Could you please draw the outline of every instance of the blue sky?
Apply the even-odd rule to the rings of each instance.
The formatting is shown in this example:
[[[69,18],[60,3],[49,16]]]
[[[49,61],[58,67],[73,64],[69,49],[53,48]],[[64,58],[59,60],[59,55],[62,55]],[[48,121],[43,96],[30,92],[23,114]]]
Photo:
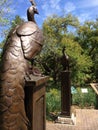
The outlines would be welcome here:
[[[64,15],[65,12],[65,14],[70,13],[77,17],[78,17],[79,21],[82,23],[86,20],[96,20],[94,19],[98,18],[98,0],[35,0],[35,2],[36,2],[39,13],[40,14],[35,16],[38,26],[39,24],[40,28],[43,22],[47,17],[48,16],[52,15],[53,14]],[[31,5],[29,1],[30,0],[14,0],[15,7],[15,9],[13,4],[11,7],[11,17],[12,15],[16,16],[14,15],[18,15],[20,16],[26,20],[27,20],[26,16],[26,12],[27,8]],[[1,41],[1,37],[0,39]]]
[[[39,11],[40,14],[36,16],[36,20],[39,25],[40,26],[41,26],[44,20],[48,16],[52,14],[64,15],[62,14],[66,13],[71,13],[76,16],[77,16],[80,22],[84,22],[86,20],[95,20],[98,15],[98,0],[80,0],[82,1],[78,0],[36,0],[37,7]],[[14,13],[15,13],[19,15],[25,19],[26,19],[26,10],[30,5],[30,4],[29,0],[17,0],[17,7]]]

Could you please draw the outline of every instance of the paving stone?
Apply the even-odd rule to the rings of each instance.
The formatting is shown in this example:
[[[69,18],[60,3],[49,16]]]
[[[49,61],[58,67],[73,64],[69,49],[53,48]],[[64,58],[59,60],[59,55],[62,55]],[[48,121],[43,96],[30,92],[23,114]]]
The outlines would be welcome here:
[[[98,110],[92,109],[76,109],[76,125],[72,125],[64,124],[54,123],[52,122],[53,123],[47,122],[46,125],[46,130],[98,130]]]

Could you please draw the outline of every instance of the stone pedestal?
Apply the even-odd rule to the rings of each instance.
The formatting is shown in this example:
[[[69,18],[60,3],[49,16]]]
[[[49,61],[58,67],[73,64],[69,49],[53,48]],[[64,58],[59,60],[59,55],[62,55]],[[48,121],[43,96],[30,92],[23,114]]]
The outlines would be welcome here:
[[[70,75],[70,71],[64,71],[62,72],[61,73],[61,115],[63,115],[67,117],[67,116],[70,117],[71,115],[70,116],[71,106],[71,88]]]
[[[46,110],[45,95],[46,89],[45,91],[47,81],[48,79],[48,77],[41,77],[37,76],[33,76],[32,75],[31,80],[27,79],[25,87],[25,99],[26,113],[28,118],[30,122],[30,124],[28,130],[45,130],[46,128]]]

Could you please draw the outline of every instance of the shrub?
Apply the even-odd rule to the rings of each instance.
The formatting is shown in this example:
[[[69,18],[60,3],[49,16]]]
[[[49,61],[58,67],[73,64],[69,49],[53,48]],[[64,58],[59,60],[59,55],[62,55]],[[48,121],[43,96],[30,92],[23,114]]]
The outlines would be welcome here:
[[[57,113],[55,112],[60,112],[61,104],[60,91],[56,89],[52,88],[54,89],[50,89],[50,91],[46,93],[46,113],[48,117],[49,115],[50,112]]]
[[[94,91],[90,88],[88,88],[88,93],[83,93],[81,92],[81,88],[78,87],[76,90],[78,92],[72,95],[72,104],[75,104],[81,107],[82,108],[91,106],[95,106],[96,102],[96,95]]]

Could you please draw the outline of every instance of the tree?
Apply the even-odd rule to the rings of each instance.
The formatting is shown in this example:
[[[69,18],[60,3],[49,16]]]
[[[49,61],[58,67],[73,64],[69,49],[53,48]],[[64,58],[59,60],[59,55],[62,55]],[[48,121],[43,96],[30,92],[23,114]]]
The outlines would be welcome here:
[[[25,20],[19,17],[21,16],[17,15],[16,14],[15,19],[12,20],[11,25],[11,29],[13,29],[18,25],[22,24],[24,21]]]
[[[62,40],[62,44],[64,44],[65,45],[67,49],[66,49],[68,56],[69,54],[70,60],[70,67],[71,73],[72,85],[81,87],[85,85],[84,84],[88,82],[89,81],[91,77],[90,72],[91,74],[91,70],[90,70],[92,66],[92,61],[90,57],[89,55],[88,57],[87,53],[86,55],[83,49],[78,42],[77,42],[73,39],[69,38],[65,38],[65,36]]]
[[[62,17],[55,15],[52,16],[47,18],[44,22],[43,25],[43,30],[45,38],[45,40],[47,40],[51,45],[51,40],[53,45],[53,43],[56,44],[54,43],[58,44],[60,43],[63,36],[65,36],[68,31],[68,30],[70,26],[73,27],[71,26],[76,27],[79,25],[78,19],[70,14],[67,15],[63,17]],[[48,36],[48,41],[47,39]]]
[[[1,26],[0,31],[1,35],[2,33],[9,24],[10,22],[8,18],[9,18],[11,9],[12,1],[13,0],[4,0],[0,1],[0,28]],[[3,36],[5,32],[6,33],[5,31],[3,34]]]
[[[22,24],[24,21],[24,19],[21,19],[20,16],[16,15],[15,17],[16,18],[12,20],[10,27],[7,31],[8,32],[8,36],[7,34],[5,38],[0,45],[0,49],[2,50],[2,49],[4,45],[4,44],[9,36],[10,33],[14,30],[16,26]],[[1,50],[1,52],[2,52],[2,51]]]
[[[43,25],[43,30],[45,38],[45,45],[42,53],[40,53],[44,56],[42,56],[44,65],[44,68],[47,70],[44,72],[50,74],[50,77],[51,75],[56,83],[58,80],[58,76],[59,78],[60,73],[59,73],[61,68],[62,68],[60,64],[61,64],[60,62],[60,58],[62,54],[61,51],[62,53],[62,43],[61,45],[62,38],[66,36],[68,29],[69,26],[72,26],[77,27],[79,23],[78,24],[78,20],[74,17],[72,15],[68,14],[68,15],[64,17],[60,17],[56,15],[54,15],[50,17],[48,17],[45,21]]]
[[[93,66],[92,66],[90,75],[92,75],[91,82],[98,82],[98,21],[96,18],[96,21],[87,21],[82,25],[81,25],[77,31],[77,35],[78,34],[76,38],[76,41],[79,42],[79,43],[83,49],[86,55],[88,55],[91,59],[93,63]]]
[[[79,27],[79,23],[77,18],[69,14],[63,17],[60,17],[56,15],[52,17],[47,18],[44,23],[43,26],[43,30],[45,39],[45,43],[43,51],[41,52],[40,59],[43,65],[44,71],[46,75],[47,73],[51,76],[56,83],[59,79],[60,71],[62,71],[62,67],[60,62],[60,58],[62,54],[62,47],[65,46],[66,46],[66,51],[70,58],[70,66],[72,73],[72,84],[76,86],[81,85],[83,85],[90,77],[89,73],[88,75],[91,65],[92,67],[92,62],[89,56],[84,53],[84,51],[78,42],[75,41],[75,37],[76,37],[75,33],[69,33],[70,27],[74,27],[74,29],[77,29]]]

